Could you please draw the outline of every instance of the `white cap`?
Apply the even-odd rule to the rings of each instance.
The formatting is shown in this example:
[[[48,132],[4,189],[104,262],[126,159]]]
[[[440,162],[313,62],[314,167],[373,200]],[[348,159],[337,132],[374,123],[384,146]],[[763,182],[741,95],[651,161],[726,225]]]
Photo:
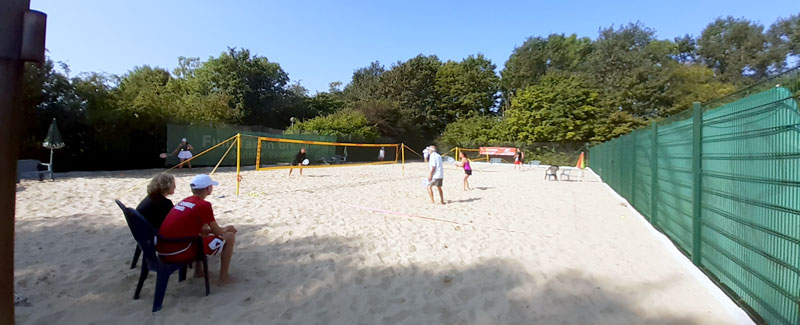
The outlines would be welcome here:
[[[186,138],[182,138],[181,142],[182,141],[183,142],[187,142],[187,139]]]
[[[215,186],[219,184],[218,182],[212,180],[210,176],[205,174],[201,174],[196,176],[191,180],[191,181],[190,185],[192,189],[204,189],[208,187],[208,186],[215,185]]]

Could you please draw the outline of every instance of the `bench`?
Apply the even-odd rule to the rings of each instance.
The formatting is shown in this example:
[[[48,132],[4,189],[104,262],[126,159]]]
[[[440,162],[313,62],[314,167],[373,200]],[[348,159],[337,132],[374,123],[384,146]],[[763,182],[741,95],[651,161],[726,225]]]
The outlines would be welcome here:
[[[528,167],[535,167],[540,165],[541,163],[541,161],[537,160],[531,160],[533,161],[529,161],[528,165],[530,166]]]
[[[502,158],[490,158],[489,163],[492,164],[497,163],[501,163],[503,162]]]
[[[18,184],[22,178],[34,178],[38,177],[41,182],[44,179],[45,175],[49,175],[50,180],[54,182],[54,177],[52,167],[49,163],[43,163],[37,160],[18,160],[17,167],[17,178],[16,180]]]

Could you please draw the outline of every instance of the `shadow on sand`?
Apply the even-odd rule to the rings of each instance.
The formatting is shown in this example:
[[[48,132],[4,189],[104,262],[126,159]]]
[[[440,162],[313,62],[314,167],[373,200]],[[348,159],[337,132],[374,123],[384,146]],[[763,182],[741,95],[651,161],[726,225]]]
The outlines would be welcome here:
[[[192,279],[179,283],[175,274],[170,278],[163,310],[154,314],[150,312],[156,275],[151,274],[144,286],[140,300],[131,300],[139,272],[128,268],[134,249],[134,242],[118,210],[98,217],[119,218],[115,226],[100,226],[83,214],[56,219],[17,222],[17,255],[25,258],[16,260],[15,285],[29,296],[32,307],[16,307],[17,323],[164,323],[183,322],[206,310],[203,323],[276,323],[377,324],[381,323],[444,324],[695,324],[696,320],[664,312],[662,317],[653,318],[643,315],[636,297],[629,296],[613,285],[585,278],[579,271],[567,271],[535,278],[515,259],[489,258],[472,265],[396,263],[380,263],[387,254],[406,254],[390,243],[379,244],[361,237],[328,236],[278,237],[270,223],[240,225],[231,273],[238,281],[230,286],[219,286],[212,280],[211,295],[204,297],[202,280]],[[640,297],[654,288],[643,286],[624,290]],[[216,277],[219,265],[218,257],[210,257],[211,279]],[[93,252],[79,259],[76,254],[88,250]]]

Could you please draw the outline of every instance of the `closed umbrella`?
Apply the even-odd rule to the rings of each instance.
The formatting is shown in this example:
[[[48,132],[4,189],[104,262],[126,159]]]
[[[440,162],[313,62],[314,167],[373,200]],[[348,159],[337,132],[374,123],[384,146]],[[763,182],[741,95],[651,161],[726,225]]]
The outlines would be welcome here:
[[[51,149],[50,162],[50,167],[52,171],[53,157],[53,150],[63,148],[65,145],[58,130],[56,120],[54,117],[49,129],[47,136],[43,143],[43,147]]]

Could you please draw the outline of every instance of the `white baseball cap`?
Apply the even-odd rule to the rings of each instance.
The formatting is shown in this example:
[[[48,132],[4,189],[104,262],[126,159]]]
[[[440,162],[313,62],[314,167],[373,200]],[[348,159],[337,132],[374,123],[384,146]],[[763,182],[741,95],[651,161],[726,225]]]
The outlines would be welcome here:
[[[181,142],[182,141],[183,142],[187,142],[187,139],[186,138],[182,138]]]
[[[190,185],[192,189],[204,189],[212,185],[219,185],[219,183],[215,181],[213,181],[209,175],[204,174],[200,174],[200,175],[195,176],[191,181]]]

